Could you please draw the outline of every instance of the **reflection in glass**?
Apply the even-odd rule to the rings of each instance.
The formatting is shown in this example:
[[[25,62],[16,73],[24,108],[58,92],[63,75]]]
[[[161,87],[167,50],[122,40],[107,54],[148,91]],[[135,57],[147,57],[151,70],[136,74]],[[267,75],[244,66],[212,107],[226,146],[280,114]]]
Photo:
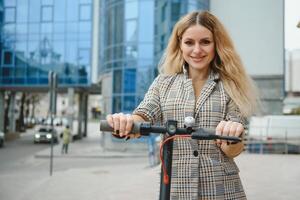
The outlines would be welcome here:
[[[125,68],[124,73],[123,88],[124,86],[123,91],[125,93],[135,93],[136,85],[136,69],[126,69]]]
[[[37,69],[32,66],[28,66],[27,71],[27,76],[30,77],[36,77],[38,73],[36,72],[38,72]]]
[[[16,6],[16,0],[4,0],[4,6]]]
[[[81,4],[79,7],[80,11],[79,9],[79,19],[80,21],[84,21],[91,20],[91,13],[92,15],[91,5],[89,4]]]
[[[29,34],[35,33],[39,33],[39,29],[40,25],[37,23],[30,23],[29,25],[28,23],[28,28]]]
[[[54,21],[57,22],[61,22],[65,21],[65,15],[66,3],[67,1],[58,0],[54,0],[54,13],[53,11],[54,15]]]
[[[92,0],[18,0],[18,4],[13,0],[4,0],[3,20],[10,23],[3,24],[1,32],[2,46],[5,51],[1,51],[0,80],[1,84],[11,85],[14,84],[24,86],[35,84],[41,84],[44,86],[48,84],[48,72],[50,69],[58,71],[61,83],[67,84],[85,85],[90,84],[89,75],[90,77],[90,64],[91,38],[92,26],[91,22],[92,12]]]
[[[30,0],[29,7],[29,22],[40,22],[41,8],[40,1],[32,0]]]
[[[52,33],[53,29],[53,23],[42,23],[41,26],[41,33]]]
[[[53,0],[42,0],[42,5],[53,5]]]
[[[77,33],[78,31],[78,23],[74,22],[67,22],[66,25],[66,32],[69,33]]]
[[[77,48],[77,43],[72,41],[68,41],[64,44],[66,44],[65,49],[66,62],[71,63],[75,65],[77,65],[77,60],[78,62],[77,55],[78,51],[77,50],[78,46]]]
[[[78,18],[78,13],[79,9],[78,8],[78,0],[67,0],[67,4],[66,9],[67,10],[66,15],[67,16],[66,20],[69,21],[73,22],[78,21],[79,17]]]
[[[126,41],[128,42],[132,42],[137,40],[137,24],[136,20],[130,20],[126,21]]]
[[[2,65],[10,66],[14,64],[14,53],[11,51],[7,50],[3,50],[2,53],[3,58],[2,63]]]
[[[53,21],[53,6],[42,6],[42,8],[41,13],[42,11],[41,17],[42,17],[41,21],[44,22],[48,22]]]
[[[130,19],[139,17],[138,16],[138,4],[137,0],[133,0],[135,1],[129,1],[125,3],[125,19]]]
[[[113,113],[116,113],[121,112],[121,97],[119,96],[114,96],[113,99]]]
[[[122,91],[122,71],[120,70],[114,70],[113,77],[113,92],[116,93],[121,93]]]
[[[27,31],[28,26],[25,24],[21,24],[17,23],[16,26],[16,33],[19,34],[27,34],[28,30]]]
[[[17,42],[16,45],[16,49],[15,53],[16,57],[16,66],[22,66],[26,65],[26,57],[25,55],[27,51],[27,44],[26,40],[22,40],[26,42]]]
[[[53,27],[53,30],[54,34],[57,33],[64,33],[65,31],[65,23],[60,22],[56,22]]]
[[[65,43],[61,41],[54,41],[53,44],[53,51],[54,55],[52,57],[52,61],[56,63],[63,63],[64,61],[64,57]]]
[[[15,22],[16,18],[16,9],[13,7],[7,7],[9,8],[5,8],[4,13],[4,18],[6,23],[11,23]]]
[[[25,68],[22,68],[18,67],[16,68],[15,69],[15,73],[16,77],[22,77],[26,75],[26,71]]]
[[[88,32],[90,35],[91,32],[91,27],[92,29],[91,24],[90,22],[79,22],[79,30],[77,31],[82,32]]]
[[[78,64],[81,65],[89,65],[90,61],[90,50],[88,49],[79,49],[78,56]]]
[[[142,59],[153,59],[153,56],[152,56],[154,49],[154,47],[152,43],[147,44],[143,43],[144,44],[140,44],[139,47],[139,58]]]
[[[135,96],[131,95],[133,96],[124,96],[124,100],[123,109],[122,108],[123,112],[130,112],[130,113],[134,110],[135,106]]]
[[[27,21],[28,17],[28,0],[22,0],[18,1],[17,9],[17,13],[16,18],[17,16],[17,22],[27,22],[28,20]]]
[[[78,48],[83,48],[81,49],[86,48],[87,49],[91,47],[91,40],[83,40],[83,38],[79,38],[80,40],[78,42]]]
[[[138,20],[138,28],[139,26],[138,36],[139,42],[149,42],[153,43],[154,27],[154,11],[153,13],[154,7],[154,2],[152,1],[145,1],[140,5],[140,9],[142,12],[139,17]]]
[[[127,59],[137,59],[137,46],[135,45],[129,45],[127,46],[126,47],[126,55]]]
[[[2,75],[5,77],[9,77],[13,76],[14,72],[14,69],[9,67],[3,67],[2,70]]]

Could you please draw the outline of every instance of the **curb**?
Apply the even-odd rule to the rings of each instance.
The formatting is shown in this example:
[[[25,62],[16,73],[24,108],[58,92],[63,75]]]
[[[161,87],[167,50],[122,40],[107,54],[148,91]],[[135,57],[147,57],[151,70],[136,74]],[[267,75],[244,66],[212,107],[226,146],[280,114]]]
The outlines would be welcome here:
[[[127,154],[129,155],[53,155],[53,158],[95,158],[108,159],[125,158],[146,158],[147,156],[147,154],[145,155]],[[34,158],[41,159],[48,159],[52,156],[48,155],[34,155]]]

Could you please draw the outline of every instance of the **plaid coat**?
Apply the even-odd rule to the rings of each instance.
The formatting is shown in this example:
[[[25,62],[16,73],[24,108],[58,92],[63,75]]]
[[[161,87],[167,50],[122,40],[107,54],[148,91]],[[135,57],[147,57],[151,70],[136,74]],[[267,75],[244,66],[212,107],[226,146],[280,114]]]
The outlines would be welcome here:
[[[211,72],[208,79],[201,92],[200,96],[196,101],[191,79],[188,79],[187,72],[171,76],[159,75],[153,82],[140,105],[133,112],[154,123],[163,123],[170,119],[177,120],[179,128],[184,126],[184,118],[188,116],[193,116],[196,121],[196,127],[215,128],[221,120],[229,120],[243,123],[244,121],[239,112],[236,106],[226,93],[218,74]],[[171,186],[171,200],[178,200],[239,200],[246,199],[242,184],[238,174],[239,170],[233,159],[228,158],[213,141],[200,141],[189,139],[176,139],[173,145],[173,156]]]

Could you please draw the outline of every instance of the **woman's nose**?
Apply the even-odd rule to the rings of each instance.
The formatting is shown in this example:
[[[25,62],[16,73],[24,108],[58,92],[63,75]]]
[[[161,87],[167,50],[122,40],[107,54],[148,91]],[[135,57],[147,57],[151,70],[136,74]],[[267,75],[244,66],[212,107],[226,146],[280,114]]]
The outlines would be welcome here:
[[[202,49],[200,45],[198,44],[197,43],[194,47],[193,51],[194,53],[198,53],[202,51]]]

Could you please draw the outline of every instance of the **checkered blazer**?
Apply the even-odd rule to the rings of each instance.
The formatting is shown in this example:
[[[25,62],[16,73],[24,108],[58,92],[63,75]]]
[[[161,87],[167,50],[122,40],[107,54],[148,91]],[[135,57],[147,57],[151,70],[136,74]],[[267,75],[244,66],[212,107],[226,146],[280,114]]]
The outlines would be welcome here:
[[[143,100],[133,113],[139,115],[153,123],[163,123],[170,119],[177,120],[179,128],[184,126],[184,118],[188,116],[193,116],[196,121],[195,127],[211,128],[215,128],[221,120],[229,120],[244,123],[244,119],[241,116],[236,106],[227,94],[217,73],[211,72],[208,79],[201,92],[200,96],[196,101],[191,79],[189,79],[186,71],[182,73],[171,76],[160,75],[156,78],[150,87]],[[171,200],[178,200],[241,200],[246,198],[240,178],[238,174],[239,170],[233,159],[228,158],[213,141],[200,141],[189,139],[175,139],[173,146],[173,156],[171,186]]]

